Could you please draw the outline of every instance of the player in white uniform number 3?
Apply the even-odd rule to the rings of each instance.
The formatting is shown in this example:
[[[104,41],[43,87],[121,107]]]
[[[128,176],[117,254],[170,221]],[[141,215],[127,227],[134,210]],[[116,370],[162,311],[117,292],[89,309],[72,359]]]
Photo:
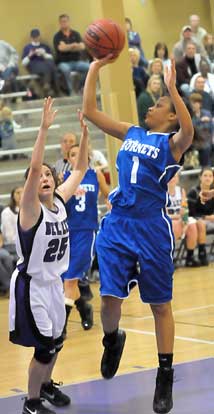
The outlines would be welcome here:
[[[50,97],[45,99],[40,129],[33,150],[30,166],[26,174],[26,180],[18,219],[17,252],[19,256],[16,269],[12,276],[10,292],[10,339],[13,343],[29,347],[34,347],[35,351],[29,367],[28,396],[25,400],[22,414],[56,414],[41,402],[44,398],[54,405],[60,407],[70,404],[70,398],[61,392],[51,378],[52,371],[56,361],[58,353],[63,345],[62,333],[65,321],[65,312],[63,286],[60,275],[67,270],[69,262],[69,236],[66,211],[64,205],[72,196],[83,178],[88,167],[88,133],[81,112],[79,116],[82,132],[79,155],[74,169],[69,178],[56,189],[56,181],[53,169],[43,162],[47,132],[54,120],[57,112],[52,109],[53,101]]]

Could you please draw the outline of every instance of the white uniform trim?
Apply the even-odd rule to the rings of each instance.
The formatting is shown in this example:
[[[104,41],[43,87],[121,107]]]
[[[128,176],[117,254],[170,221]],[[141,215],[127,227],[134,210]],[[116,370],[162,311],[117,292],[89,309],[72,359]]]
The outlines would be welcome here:
[[[166,221],[169,231],[169,233],[171,241],[171,249],[170,256],[173,262],[173,255],[174,245],[174,241],[170,225],[167,218],[164,213],[164,211],[165,210],[161,209],[162,216],[165,221]]]

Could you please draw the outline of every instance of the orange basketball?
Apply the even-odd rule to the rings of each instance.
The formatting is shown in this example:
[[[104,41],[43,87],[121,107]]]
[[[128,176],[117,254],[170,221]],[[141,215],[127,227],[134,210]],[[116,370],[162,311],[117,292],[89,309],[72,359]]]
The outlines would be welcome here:
[[[121,26],[117,23],[112,20],[108,19],[100,19],[95,21],[89,25],[84,36],[84,41],[89,52],[92,56],[99,59],[104,57],[110,53],[112,53],[116,57],[119,55],[123,48],[125,43],[125,33]]]

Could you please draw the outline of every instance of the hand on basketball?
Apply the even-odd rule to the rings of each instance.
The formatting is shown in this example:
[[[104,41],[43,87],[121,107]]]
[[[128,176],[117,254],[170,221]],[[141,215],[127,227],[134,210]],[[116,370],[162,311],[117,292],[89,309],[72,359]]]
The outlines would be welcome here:
[[[117,58],[118,57],[111,53],[106,56],[100,59],[98,59],[94,58],[94,60],[91,65],[93,65],[99,68],[100,68],[106,65],[106,64],[113,63],[114,63]]]
[[[164,72],[164,81],[166,85],[168,90],[176,85],[176,74],[175,63],[175,59],[173,58],[171,58],[171,65],[170,67],[166,66]]]
[[[57,110],[53,110],[52,106],[54,101],[51,97],[49,97],[44,99],[43,109],[41,123],[41,127],[45,129],[48,129],[53,123],[55,119],[57,112]]]

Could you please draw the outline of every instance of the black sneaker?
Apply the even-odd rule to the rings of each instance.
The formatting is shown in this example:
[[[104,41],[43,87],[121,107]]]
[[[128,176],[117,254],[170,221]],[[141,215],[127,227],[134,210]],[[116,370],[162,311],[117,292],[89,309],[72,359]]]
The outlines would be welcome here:
[[[88,330],[92,328],[93,324],[93,309],[91,305],[85,302],[83,306],[82,305],[80,306],[76,305],[76,306],[81,318],[81,323],[84,330]]]
[[[104,352],[102,357],[101,364],[101,373],[104,379],[111,379],[116,373],[119,366],[120,361],[125,343],[126,337],[126,333],[122,330],[118,330],[118,334],[116,343],[112,346],[108,345],[104,336],[103,340]]]
[[[47,383],[43,383],[40,392],[40,397],[41,397],[48,401],[55,406],[60,407],[66,406],[70,404],[71,401],[69,397],[57,388],[63,383],[54,383],[52,379],[51,381]]]
[[[185,267],[200,267],[200,262],[199,262],[192,257],[193,258],[187,258],[185,263]]]
[[[200,264],[200,266],[208,266],[209,264],[209,263],[206,252],[201,252],[198,257]]]
[[[172,408],[173,406],[172,394],[173,378],[173,374],[174,370],[172,369],[167,370],[162,368],[158,368],[158,371],[156,379],[156,385],[153,403],[153,409],[155,413],[159,413],[164,414],[168,413]]]
[[[33,399],[28,399],[26,398],[24,403],[23,410],[22,414],[56,414],[56,413],[43,405],[42,402],[43,401],[41,398]]]

